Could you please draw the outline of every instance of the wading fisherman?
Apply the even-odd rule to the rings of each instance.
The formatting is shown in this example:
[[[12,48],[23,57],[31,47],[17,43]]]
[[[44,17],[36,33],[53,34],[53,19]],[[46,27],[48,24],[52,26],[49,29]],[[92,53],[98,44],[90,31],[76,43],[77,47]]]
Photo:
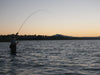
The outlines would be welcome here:
[[[11,55],[16,55],[16,46],[18,42],[17,43],[16,39],[18,35],[18,33],[16,33],[16,35],[13,34],[11,39],[10,50]]]

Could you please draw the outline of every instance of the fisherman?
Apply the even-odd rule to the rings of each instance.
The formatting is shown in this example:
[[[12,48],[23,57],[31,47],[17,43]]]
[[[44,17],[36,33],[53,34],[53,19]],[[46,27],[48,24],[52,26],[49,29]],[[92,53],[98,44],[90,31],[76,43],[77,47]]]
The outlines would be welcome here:
[[[16,36],[17,38],[18,34],[17,32],[15,36],[13,33],[11,41],[10,48],[11,55],[16,55],[16,46],[18,42],[16,40]]]

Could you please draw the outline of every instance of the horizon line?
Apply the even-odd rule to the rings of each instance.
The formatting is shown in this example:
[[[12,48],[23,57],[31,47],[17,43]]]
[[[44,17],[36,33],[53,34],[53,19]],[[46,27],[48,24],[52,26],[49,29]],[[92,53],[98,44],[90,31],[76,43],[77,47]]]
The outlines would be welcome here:
[[[51,35],[41,34],[21,34],[18,36],[26,36],[24,35],[28,36],[33,35],[39,36],[37,35],[44,36],[50,36],[59,35],[71,37],[100,37],[100,36],[73,36],[61,34],[55,34]],[[0,34],[0,36],[4,36],[11,35],[13,34]]]

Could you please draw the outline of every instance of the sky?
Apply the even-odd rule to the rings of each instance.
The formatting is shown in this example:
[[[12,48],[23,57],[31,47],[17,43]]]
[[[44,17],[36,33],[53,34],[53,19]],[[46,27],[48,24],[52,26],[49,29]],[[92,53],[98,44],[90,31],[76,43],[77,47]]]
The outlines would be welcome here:
[[[4,35],[13,34],[17,33],[21,26],[22,24],[22,27],[19,33],[21,35],[35,35],[33,34],[42,35],[48,35],[61,34],[69,36],[76,36],[81,37],[86,36],[90,37],[91,36],[100,36],[100,0],[0,0],[0,35]],[[27,19],[26,21],[24,20]],[[24,25],[23,23],[24,21]]]

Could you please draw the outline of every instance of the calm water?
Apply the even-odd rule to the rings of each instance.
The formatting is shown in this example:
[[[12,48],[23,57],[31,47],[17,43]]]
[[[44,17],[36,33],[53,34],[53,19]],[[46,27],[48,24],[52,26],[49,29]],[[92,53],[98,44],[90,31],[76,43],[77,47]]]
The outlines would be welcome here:
[[[17,54],[16,56],[10,55],[9,43],[0,43],[0,75],[100,75],[100,40],[59,40],[61,41],[57,40],[50,41],[50,40],[48,41],[20,41],[20,42],[17,47]]]

